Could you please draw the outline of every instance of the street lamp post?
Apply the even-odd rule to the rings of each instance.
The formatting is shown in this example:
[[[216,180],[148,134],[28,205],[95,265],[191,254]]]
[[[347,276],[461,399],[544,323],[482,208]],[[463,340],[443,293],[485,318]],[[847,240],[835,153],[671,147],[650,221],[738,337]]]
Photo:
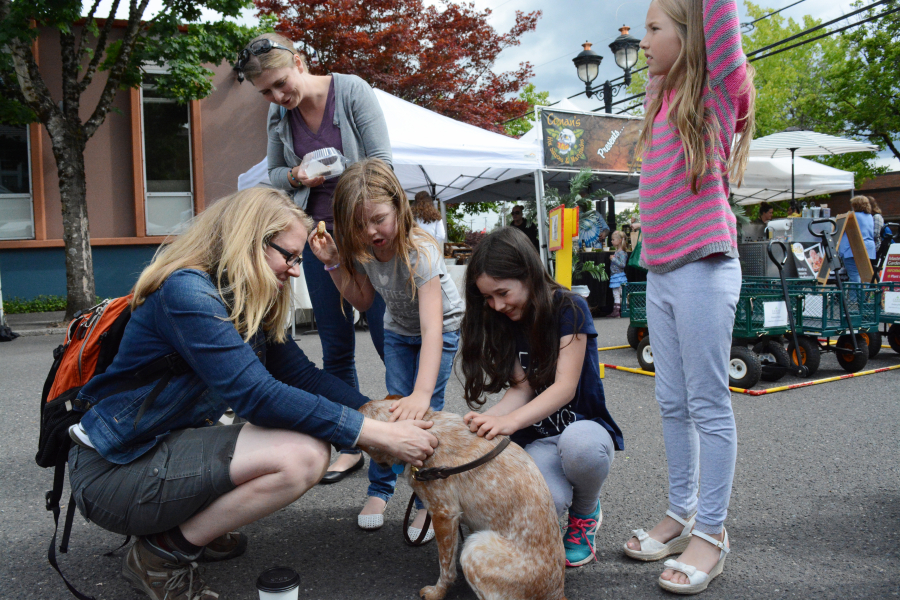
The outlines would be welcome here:
[[[640,41],[629,35],[630,28],[624,25],[619,30],[621,35],[609,45],[617,65],[624,70],[624,77],[623,82],[614,85],[608,80],[592,89],[591,84],[598,75],[602,57],[591,50],[592,44],[586,41],[583,45],[584,50],[573,59],[579,79],[585,83],[585,94],[589,99],[598,92],[602,91],[605,112],[609,114],[612,110],[612,97],[617,95],[620,89],[631,84],[631,70],[637,62]]]

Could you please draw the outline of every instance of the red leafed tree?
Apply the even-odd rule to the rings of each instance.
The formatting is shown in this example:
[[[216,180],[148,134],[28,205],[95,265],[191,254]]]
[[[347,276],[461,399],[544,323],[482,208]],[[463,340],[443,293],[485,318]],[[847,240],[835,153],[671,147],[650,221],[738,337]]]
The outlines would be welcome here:
[[[452,118],[502,133],[501,123],[528,110],[527,103],[514,96],[532,75],[532,65],[526,61],[515,71],[496,73],[491,69],[499,54],[506,48],[520,44],[520,36],[535,29],[541,11],[526,13],[517,10],[514,27],[505,34],[498,33],[487,22],[491,10],[477,11],[473,5],[443,0],[438,4],[426,6],[422,0],[255,0],[259,15],[272,15],[278,19],[275,29],[293,40],[298,47],[316,51],[318,63],[310,66],[314,74],[337,73],[355,74],[376,87],[411,102]]]

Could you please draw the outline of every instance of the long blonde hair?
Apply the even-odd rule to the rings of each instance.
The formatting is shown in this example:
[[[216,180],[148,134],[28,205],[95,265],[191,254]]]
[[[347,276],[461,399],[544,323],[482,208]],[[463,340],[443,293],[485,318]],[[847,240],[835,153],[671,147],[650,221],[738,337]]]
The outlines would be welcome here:
[[[397,228],[394,244],[396,252],[408,270],[412,297],[416,295],[415,272],[409,255],[413,251],[417,252],[417,260],[427,260],[426,244],[430,243],[437,249],[437,241],[417,225],[406,194],[390,166],[376,157],[352,164],[342,175],[335,189],[333,209],[335,228],[335,240],[340,251],[342,267],[349,273],[354,273],[354,260],[364,264],[375,259],[367,232],[366,203],[389,204],[395,209]],[[348,285],[349,278],[345,278],[344,286]]]
[[[309,233],[314,225],[312,219],[296,206],[282,190],[256,187],[237,192],[218,201],[197,216],[188,229],[170,244],[160,247],[150,265],[144,269],[135,286],[131,308],[135,309],[144,303],[148,296],[159,289],[172,273],[180,269],[196,269],[210,274],[229,313],[229,319],[246,342],[262,327],[271,341],[281,342],[285,340],[284,326],[290,312],[290,291],[288,285],[279,289],[279,281],[265,259],[266,246],[270,240],[299,221]]]
[[[637,158],[651,145],[653,123],[662,107],[663,99],[674,92],[666,117],[676,129],[680,137],[692,192],[697,195],[703,178],[719,158],[710,149],[715,147],[721,128],[713,112],[705,106],[704,97],[707,90],[707,62],[702,0],[653,0],[676,25],[676,32],[681,43],[681,52],[667,74],[653,78],[647,88],[649,104],[636,152]],[[736,187],[741,185],[749,156],[750,143],[755,131],[755,107],[756,91],[753,83],[755,69],[747,62],[745,79],[739,92],[750,94],[747,114],[743,119],[743,129],[738,141],[733,147],[726,167],[731,182]]]

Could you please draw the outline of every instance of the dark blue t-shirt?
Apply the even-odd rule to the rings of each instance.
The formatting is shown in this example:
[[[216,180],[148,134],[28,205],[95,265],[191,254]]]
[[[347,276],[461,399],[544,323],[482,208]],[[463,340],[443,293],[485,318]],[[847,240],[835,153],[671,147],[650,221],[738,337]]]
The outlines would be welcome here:
[[[518,431],[511,436],[511,440],[523,447],[537,439],[559,435],[569,425],[578,420],[592,420],[602,425],[609,433],[617,450],[624,450],[624,441],[621,431],[614,421],[606,408],[604,392],[599,372],[599,359],[596,340],[597,333],[586,301],[580,296],[568,294],[574,302],[575,309],[567,302],[563,302],[559,319],[559,338],[569,335],[580,334],[587,336],[584,360],[580,377],[574,398],[567,404],[541,421]],[[527,374],[530,363],[529,342],[526,333],[521,328],[517,330],[516,348],[518,358],[523,369]],[[535,395],[541,394],[545,389],[535,389]],[[562,294],[567,292],[556,292]]]

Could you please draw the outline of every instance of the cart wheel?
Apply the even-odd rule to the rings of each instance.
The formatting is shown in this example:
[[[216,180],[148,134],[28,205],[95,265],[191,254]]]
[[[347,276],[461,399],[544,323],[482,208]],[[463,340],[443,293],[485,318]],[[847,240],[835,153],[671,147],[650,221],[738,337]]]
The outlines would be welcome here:
[[[876,358],[881,349],[882,341],[882,336],[880,332],[876,331],[871,331],[869,332],[860,332],[859,335],[863,337],[868,347],[868,357],[870,360]]]
[[[788,343],[788,355],[792,365],[798,364],[807,366],[807,376],[812,377],[819,367],[821,358],[821,351],[816,341],[808,337],[802,336],[798,336],[799,350],[799,363],[796,356],[797,352],[792,341]]]
[[[778,381],[788,372],[787,370],[791,365],[789,354],[782,344],[774,339],[758,343],[753,347],[753,351],[758,355],[761,366],[761,379],[765,381]]]
[[[887,334],[888,342],[891,347],[896,353],[900,353],[900,324],[893,324],[888,330]]]
[[[629,344],[633,349],[637,349],[639,343],[648,335],[648,329],[645,327],[636,327],[629,325],[627,331],[627,340]]]
[[[849,334],[844,334],[839,337],[836,343],[836,349],[848,349],[852,352],[846,352],[836,351],[836,355],[838,362],[843,369],[850,373],[855,373],[863,369],[866,365],[868,361],[868,349],[865,340],[861,334],[856,335],[857,346],[862,351],[858,354],[852,354],[853,344]]]
[[[729,382],[730,386],[745,389],[751,388],[759,382],[762,371],[759,358],[751,349],[741,346],[732,346],[731,350],[729,366]]]
[[[653,360],[653,356],[649,336],[645,336],[639,343],[637,348],[638,360],[643,370],[651,372],[655,372],[655,366]]]

